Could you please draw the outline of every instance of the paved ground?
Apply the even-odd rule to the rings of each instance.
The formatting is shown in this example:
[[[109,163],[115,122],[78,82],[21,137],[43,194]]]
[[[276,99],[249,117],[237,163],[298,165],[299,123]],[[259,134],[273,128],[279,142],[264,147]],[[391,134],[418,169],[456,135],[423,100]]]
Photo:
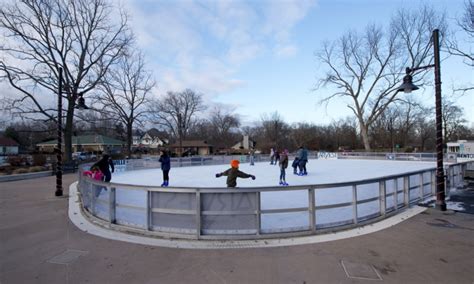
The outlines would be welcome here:
[[[274,248],[222,250],[190,250],[153,247],[114,241],[90,235],[77,229],[69,220],[67,214],[68,199],[54,197],[55,185],[55,177],[0,183],[0,284],[19,283],[369,283],[380,282],[391,283],[474,283],[474,215],[449,211],[444,213],[430,209],[393,227],[371,234],[349,239],[308,245]],[[66,193],[69,184],[75,180],[75,175],[66,175],[64,183]]]

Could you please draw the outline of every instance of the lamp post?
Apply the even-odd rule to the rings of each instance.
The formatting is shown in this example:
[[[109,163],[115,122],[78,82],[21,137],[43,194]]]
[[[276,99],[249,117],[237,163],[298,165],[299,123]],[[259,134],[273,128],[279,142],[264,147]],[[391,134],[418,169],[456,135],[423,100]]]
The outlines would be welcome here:
[[[406,74],[403,80],[403,82],[397,90],[398,91],[402,91],[408,93],[419,88],[412,83],[412,78],[411,73],[417,70],[427,69],[433,67],[434,67],[435,83],[435,98],[436,120],[436,148],[437,156],[436,179],[436,208],[442,211],[446,211],[445,194],[445,180],[443,162],[443,147],[442,124],[442,114],[441,91],[440,53],[439,40],[439,30],[435,29],[432,34],[434,53],[434,64],[413,68],[406,68]]]
[[[56,187],[55,196],[60,197],[58,196],[63,196],[62,177],[62,164],[63,166],[62,159],[62,87],[63,81],[62,68],[58,69],[59,74],[58,91],[57,128],[57,138],[56,155],[57,159],[56,170]],[[81,109],[89,109],[85,104],[85,100],[82,93],[79,93],[78,103],[74,108]]]

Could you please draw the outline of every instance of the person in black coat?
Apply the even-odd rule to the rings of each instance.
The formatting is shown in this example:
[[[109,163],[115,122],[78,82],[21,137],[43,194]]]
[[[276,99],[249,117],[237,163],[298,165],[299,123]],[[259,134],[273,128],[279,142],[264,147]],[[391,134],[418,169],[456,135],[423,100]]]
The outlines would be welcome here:
[[[114,165],[112,160],[108,154],[104,154],[101,159],[93,165],[92,164],[91,169],[94,168],[99,168],[101,172],[102,172],[104,176],[103,181],[107,182],[111,182],[110,181],[112,177],[111,173],[115,172],[114,171]]]
[[[160,185],[163,187],[167,187],[169,184],[169,173],[171,166],[171,162],[170,157],[167,152],[163,150],[163,151],[160,152],[162,153],[159,159],[160,164],[161,162],[161,167],[163,174],[163,183]]]

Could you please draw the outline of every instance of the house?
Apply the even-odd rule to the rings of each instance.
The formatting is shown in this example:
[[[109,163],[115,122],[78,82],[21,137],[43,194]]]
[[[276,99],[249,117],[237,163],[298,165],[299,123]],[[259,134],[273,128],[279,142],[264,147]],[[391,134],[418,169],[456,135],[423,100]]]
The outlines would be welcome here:
[[[456,154],[457,159],[458,161],[469,160],[473,160],[474,158],[474,141],[462,140],[457,140],[459,141],[452,142],[448,142],[447,145],[447,154]]]
[[[105,152],[112,153],[121,152],[125,146],[127,142],[101,135],[85,135],[81,136],[72,136],[72,148],[73,152]],[[36,145],[40,151],[49,152],[53,152],[57,144],[57,140],[51,140],[49,141],[43,142],[36,144]]]
[[[213,146],[207,143],[207,141],[203,140],[184,140],[186,141],[182,141],[182,150],[183,156],[200,155],[209,155],[213,153]],[[172,144],[168,146],[172,152],[173,153],[177,155],[182,152],[180,150],[180,144],[178,140],[177,142]]]
[[[0,154],[1,156],[8,155],[17,155],[19,152],[19,145],[17,142],[10,138],[2,136],[0,136]]]
[[[255,148],[256,144],[256,142],[250,139],[248,135],[244,135],[242,138],[242,140],[237,143],[233,146],[230,148],[237,150],[241,149],[246,150],[250,150],[251,148]]]
[[[142,148],[157,149],[169,143],[169,140],[166,133],[158,130],[156,128],[152,128],[143,134],[141,136],[139,132],[138,132],[133,135],[133,143],[132,147],[135,148]]]

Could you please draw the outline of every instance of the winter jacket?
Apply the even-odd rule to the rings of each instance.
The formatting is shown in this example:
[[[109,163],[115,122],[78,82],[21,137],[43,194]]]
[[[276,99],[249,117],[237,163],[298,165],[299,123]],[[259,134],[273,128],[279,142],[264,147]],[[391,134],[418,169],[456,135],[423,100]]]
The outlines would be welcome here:
[[[296,169],[298,167],[299,161],[298,157],[295,157],[295,158],[292,164],[292,167]]]
[[[97,162],[92,166],[91,165],[91,169],[95,167],[99,168],[101,172],[105,175],[109,174],[110,176],[110,171],[109,166],[112,170],[112,174],[114,171],[114,165],[112,159],[111,159],[108,157],[103,157],[102,159]]]
[[[227,176],[227,179],[226,184],[227,182],[227,187],[236,187],[237,183],[236,180],[238,177],[241,178],[248,178],[253,177],[253,175],[247,174],[241,171],[237,168],[229,168],[229,169],[221,173],[216,174],[216,177],[225,176]]]
[[[282,154],[280,158],[279,165],[281,169],[286,169],[288,166],[288,156],[286,154]]]
[[[308,151],[304,148],[300,148],[297,152],[297,156],[299,160],[303,161],[307,161],[308,159]]]
[[[160,156],[159,161],[161,164],[161,169],[164,171],[170,170],[171,166],[171,162],[170,157],[166,154]]]

